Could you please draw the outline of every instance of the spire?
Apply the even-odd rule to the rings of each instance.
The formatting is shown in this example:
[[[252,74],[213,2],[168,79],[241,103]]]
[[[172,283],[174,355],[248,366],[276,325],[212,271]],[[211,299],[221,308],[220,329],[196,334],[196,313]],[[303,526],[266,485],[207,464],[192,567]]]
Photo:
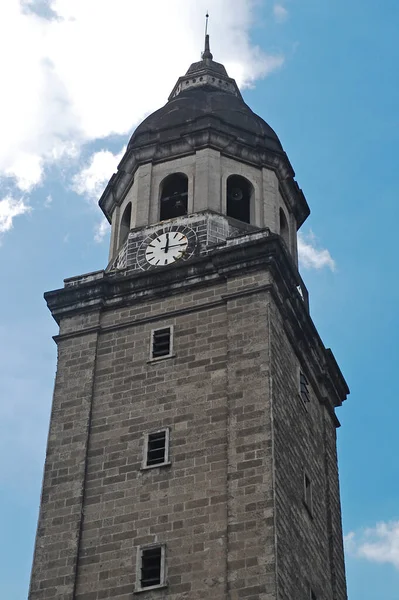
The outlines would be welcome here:
[[[205,43],[204,50],[201,54],[201,60],[192,64],[184,76],[179,78],[170,95],[169,100],[174,99],[182,93],[191,90],[204,88],[208,91],[211,87],[215,90],[222,91],[227,94],[231,94],[242,99],[241,94],[235,80],[229,77],[223,64],[214,61],[213,56],[210,50],[210,40],[208,32],[208,23],[209,15],[207,11],[206,15],[205,34]]]
[[[208,59],[212,60],[213,59],[213,55],[210,51],[210,47],[209,34],[207,33],[208,27],[208,25],[209,15],[207,11],[206,17],[205,36],[205,48],[203,53],[202,54],[202,58],[203,60]]]
[[[209,34],[206,34],[205,39],[205,49],[202,55],[202,60],[209,59],[213,60],[213,56],[210,50]]]

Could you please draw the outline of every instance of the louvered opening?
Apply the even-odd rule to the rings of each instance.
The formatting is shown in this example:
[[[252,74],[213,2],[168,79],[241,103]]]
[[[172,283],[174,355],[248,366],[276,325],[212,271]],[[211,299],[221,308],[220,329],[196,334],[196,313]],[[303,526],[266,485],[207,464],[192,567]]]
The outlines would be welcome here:
[[[304,501],[309,511],[312,512],[312,484],[311,480],[307,474],[305,472],[304,477]]]
[[[308,381],[306,377],[302,371],[300,374],[300,393],[304,402],[309,402],[310,400],[309,388],[307,387],[309,386]]]
[[[153,332],[152,349],[152,357],[155,358],[170,355],[171,330],[169,326],[168,328],[156,330]]]
[[[156,547],[154,548],[144,549],[142,552],[141,579],[141,587],[143,588],[158,585],[161,583],[161,571],[162,551],[161,547]]]
[[[166,430],[153,433],[148,435],[147,455],[147,459],[146,464],[148,466],[165,463],[166,461]]]

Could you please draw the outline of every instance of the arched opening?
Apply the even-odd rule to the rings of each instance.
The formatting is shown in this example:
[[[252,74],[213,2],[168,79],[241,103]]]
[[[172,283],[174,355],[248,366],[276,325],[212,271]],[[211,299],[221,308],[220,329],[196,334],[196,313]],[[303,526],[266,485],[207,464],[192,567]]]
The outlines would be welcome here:
[[[165,178],[161,185],[160,210],[160,220],[164,220],[182,216],[187,214],[188,184],[188,177],[181,173],[175,173]]]
[[[231,217],[246,223],[250,223],[251,211],[251,199],[253,195],[254,189],[251,183],[243,177],[238,175],[230,175],[227,180],[227,216]]]
[[[120,247],[126,240],[130,230],[131,218],[132,206],[130,201],[125,208],[122,217],[120,224],[119,243]]]
[[[284,212],[282,208],[281,207],[279,212],[280,218],[280,234],[285,242],[288,248],[289,248],[289,228],[287,220]]]

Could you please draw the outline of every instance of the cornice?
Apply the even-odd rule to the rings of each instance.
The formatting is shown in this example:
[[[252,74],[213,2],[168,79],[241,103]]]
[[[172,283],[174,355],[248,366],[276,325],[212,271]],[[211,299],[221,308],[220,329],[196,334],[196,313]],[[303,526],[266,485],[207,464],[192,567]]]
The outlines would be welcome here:
[[[334,415],[333,408],[342,404],[349,392],[347,385],[330,349],[326,349],[309,314],[306,306],[297,291],[297,286],[303,283],[279,235],[262,233],[243,235],[241,241],[235,238],[231,245],[218,246],[207,255],[198,257],[187,263],[141,273],[125,271],[119,274],[98,272],[95,278],[58,290],[46,293],[45,298],[55,320],[60,323],[63,318],[95,311],[102,312],[187,292],[194,289],[220,283],[241,273],[247,274],[254,271],[268,271],[271,276],[270,291],[281,314],[286,332],[302,364],[304,359],[310,382],[315,390],[319,390],[318,395],[321,403],[326,396],[332,403],[329,410]],[[243,294],[260,293],[260,286],[255,286],[238,293]],[[224,294],[219,302],[227,302],[230,294]],[[132,325],[130,321],[118,324],[119,327]],[[85,334],[82,329],[74,335]],[[193,309],[198,310],[197,304]]]
[[[99,205],[110,222],[114,208],[122,203],[125,196],[133,182],[135,173],[140,166],[149,163],[156,164],[194,154],[201,149],[210,148],[219,151],[222,155],[259,168],[266,168],[272,170],[276,173],[282,192],[296,219],[299,228],[310,213],[309,207],[302,191],[294,179],[295,173],[285,151],[273,151],[264,147],[260,138],[253,136],[244,141],[231,132],[221,132],[217,125],[220,121],[211,117],[206,117],[202,127],[193,132],[188,133],[176,131],[175,137],[161,143],[155,134],[153,140],[127,150],[118,167],[118,172],[112,176],[99,201]]]

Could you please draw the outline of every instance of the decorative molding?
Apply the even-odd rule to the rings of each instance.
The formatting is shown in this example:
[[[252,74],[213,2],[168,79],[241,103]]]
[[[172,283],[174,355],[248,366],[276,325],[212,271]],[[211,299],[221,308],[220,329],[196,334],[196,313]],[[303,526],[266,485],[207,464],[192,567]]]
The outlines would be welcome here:
[[[54,337],[57,343],[74,336],[96,331],[105,332],[131,326],[175,317],[195,311],[206,310],[226,303],[232,298],[269,291],[282,316],[285,330],[299,358],[306,361],[310,367],[307,372],[310,383],[320,401],[326,403],[328,412],[335,419],[334,407],[342,404],[349,392],[347,385],[330,349],[326,349],[308,312],[306,303],[300,298],[296,288],[298,284],[307,291],[280,237],[265,231],[241,236],[241,243],[236,239],[230,244],[219,246],[206,255],[200,256],[184,263],[150,271],[142,272],[126,270],[124,275],[112,273],[105,274],[101,279],[96,279],[45,294],[46,301],[56,321],[60,323],[63,318],[96,310],[105,311],[163,298],[222,283],[232,277],[261,271],[270,273],[270,282],[231,293],[224,293],[220,298],[169,312],[138,319],[127,318],[124,322],[104,327],[98,327]]]
[[[150,162],[155,164],[193,154],[199,150],[207,147],[219,151],[222,155],[259,168],[267,168],[276,172],[282,192],[295,217],[299,228],[310,213],[310,210],[303,193],[294,179],[295,173],[285,152],[281,151],[272,151],[262,147],[261,138],[243,131],[245,142],[240,138],[238,127],[235,136],[231,131],[231,126],[221,120],[214,117],[204,117],[197,120],[198,127],[196,131],[186,132],[177,128],[172,137],[164,142],[160,141],[160,132],[155,133],[152,142],[142,146],[138,144],[127,150],[118,167],[118,172],[112,176],[99,201],[99,205],[107,218],[111,223],[111,216],[115,206],[120,206],[132,184],[135,173],[140,166]],[[226,131],[219,131],[224,127]]]

